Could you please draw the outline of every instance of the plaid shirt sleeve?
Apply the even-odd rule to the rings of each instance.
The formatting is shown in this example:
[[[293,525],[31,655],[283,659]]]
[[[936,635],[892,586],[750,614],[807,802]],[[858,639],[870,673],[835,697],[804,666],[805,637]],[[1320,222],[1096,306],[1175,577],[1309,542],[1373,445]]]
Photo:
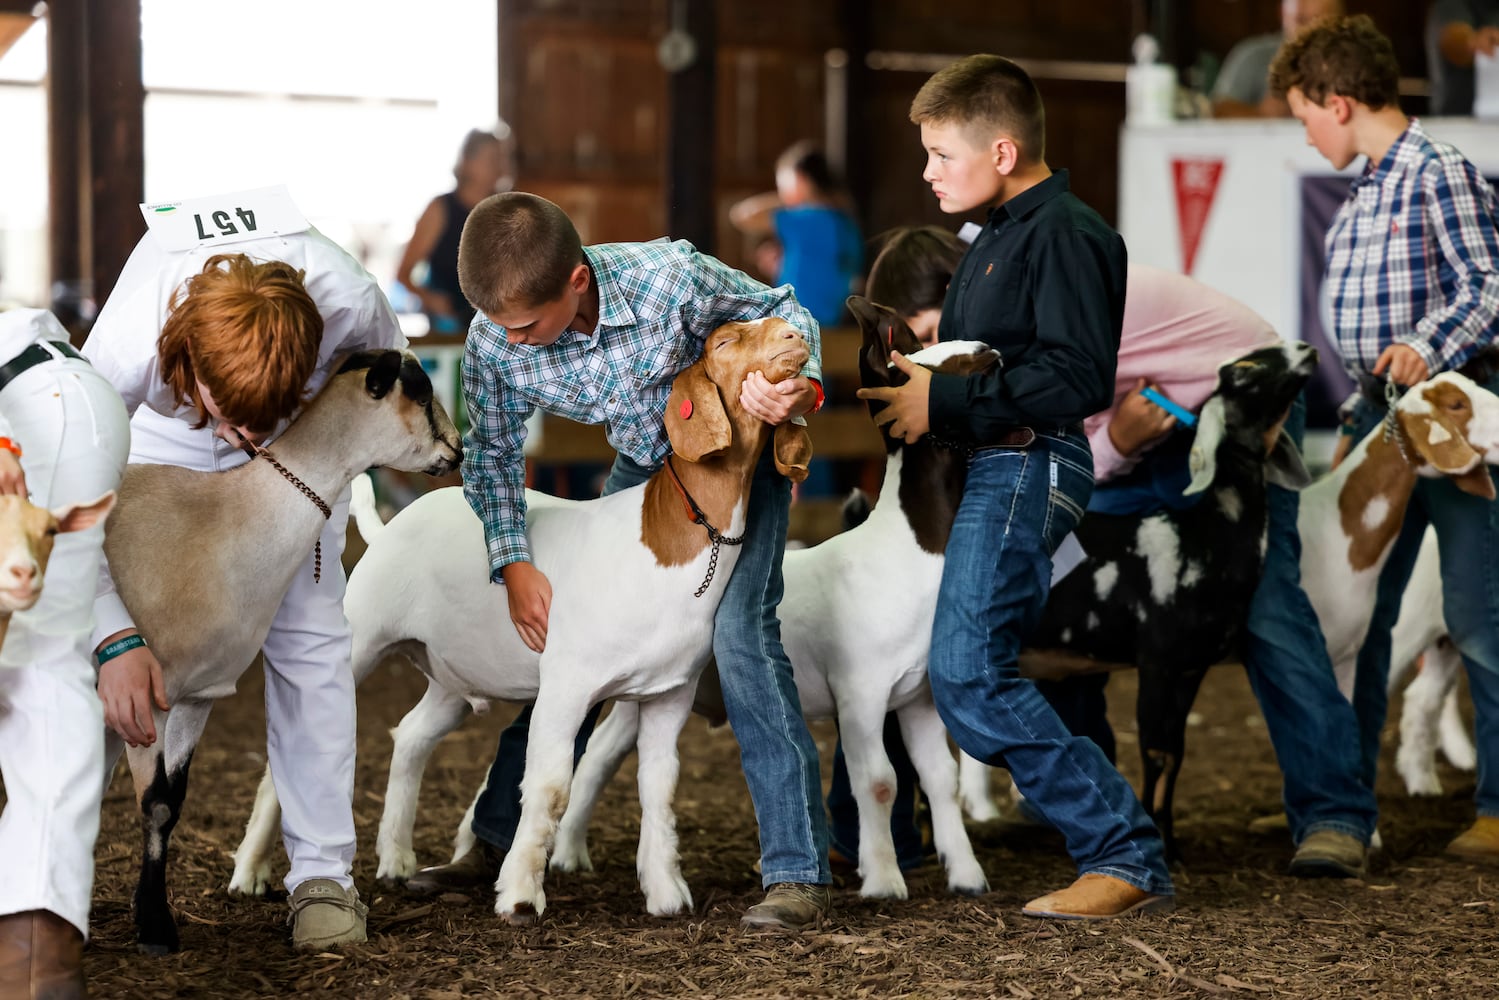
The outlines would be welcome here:
[[[462,383],[471,427],[462,468],[465,498],[483,524],[491,570],[491,581],[501,581],[500,569],[515,561],[531,561],[525,530],[524,457],[525,423],[534,408],[517,394],[504,391],[493,358],[491,342],[497,333],[492,325],[475,323],[469,333],[461,369]]]
[[[821,383],[820,328],[808,310],[797,301],[790,285],[770,288],[709,255],[698,253],[694,270],[697,296],[683,311],[688,328],[699,332],[699,338],[723,323],[750,318],[773,316],[781,318],[803,333],[810,350],[809,358],[799,374]]]
[[[1444,158],[1431,165],[1422,178],[1426,217],[1441,257],[1439,272],[1445,304],[1422,315],[1409,335],[1395,338],[1416,350],[1432,373],[1455,368],[1467,360],[1474,351],[1492,341],[1499,312],[1499,237],[1496,233],[1495,192],[1470,163],[1460,158]]]

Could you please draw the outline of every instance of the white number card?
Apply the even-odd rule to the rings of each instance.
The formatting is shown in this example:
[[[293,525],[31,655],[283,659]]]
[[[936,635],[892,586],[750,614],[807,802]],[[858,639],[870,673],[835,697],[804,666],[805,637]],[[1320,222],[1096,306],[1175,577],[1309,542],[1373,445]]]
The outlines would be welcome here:
[[[269,236],[286,235],[307,230],[311,226],[294,204],[285,185],[176,202],[140,205],[146,224],[163,248],[169,251],[179,251],[201,246],[226,245]]]

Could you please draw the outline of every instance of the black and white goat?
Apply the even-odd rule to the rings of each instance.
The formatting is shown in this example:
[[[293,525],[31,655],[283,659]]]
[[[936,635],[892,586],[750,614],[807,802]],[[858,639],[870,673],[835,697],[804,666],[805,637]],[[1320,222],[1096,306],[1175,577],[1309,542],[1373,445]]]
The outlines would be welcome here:
[[[1268,481],[1299,489],[1310,480],[1295,447],[1281,428],[1287,411],[1316,367],[1316,351],[1305,344],[1289,342],[1263,348],[1220,366],[1218,386],[1201,411],[1191,459],[1193,478],[1186,492],[1209,494],[1194,507],[1142,516],[1086,515],[1076,531],[1087,558],[1054,586],[1042,620],[1021,659],[1022,673],[1046,678],[1132,665],[1139,669],[1138,724],[1145,772],[1141,799],[1161,830],[1169,853],[1175,854],[1171,801],[1182,762],[1187,717],[1206,669],[1239,651],[1251,599],[1260,578],[1266,543]]]

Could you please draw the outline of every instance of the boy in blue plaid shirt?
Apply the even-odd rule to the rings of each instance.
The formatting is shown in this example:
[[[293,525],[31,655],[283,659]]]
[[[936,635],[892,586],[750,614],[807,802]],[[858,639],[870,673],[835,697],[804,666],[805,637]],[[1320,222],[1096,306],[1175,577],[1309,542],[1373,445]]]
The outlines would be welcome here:
[[[607,493],[645,482],[670,453],[663,412],[674,377],[701,355],[705,338],[725,322],[777,315],[804,333],[812,355],[799,376],[772,384],[756,371],[741,386],[745,410],[776,426],[816,409],[821,400],[819,327],[786,286],[772,290],[681,241],[583,246],[573,224],[557,205],[534,195],[510,191],[476,205],[465,226],[459,250],[459,277],[465,295],[478,311],[467,338],[462,375],[472,429],[463,470],[465,495],[484,525],[494,584],[505,586],[511,619],[526,645],[540,653],[546,641],[552,587],[531,559],[525,534],[524,457],[525,420],[537,409],[604,427],[618,454],[603,492]],[[827,845],[817,750],[806,727],[776,619],[791,486],[777,471],[768,448],[752,482],[745,543],[715,618],[714,646],[727,712],[739,745],[760,831],[766,900],[748,909],[746,926],[797,929],[818,922],[829,908]],[[504,733],[485,789],[475,801],[473,827],[481,845],[454,863],[419,873],[410,881],[426,891],[493,880],[517,825],[530,709]],[[597,708],[578,736],[578,754],[590,734]]]
[[[1304,125],[1308,141],[1340,171],[1361,154],[1368,160],[1326,235],[1328,291],[1334,336],[1347,367],[1361,385],[1343,447],[1363,437],[1385,418],[1388,383],[1408,387],[1442,371],[1457,370],[1492,390],[1499,389],[1499,348],[1494,345],[1499,308],[1499,203],[1491,186],[1456,149],[1432,139],[1399,109],[1394,49],[1365,15],[1328,20],[1305,29],[1282,48],[1271,67],[1271,90],[1287,96],[1292,112]],[[1359,659],[1354,701],[1360,749],[1359,779],[1370,802],[1385,711],[1392,627],[1427,524],[1436,528],[1442,565],[1446,621],[1465,662],[1476,712],[1478,744],[1477,822],[1448,845],[1449,854],[1499,860],[1499,514],[1492,471],[1460,489],[1451,478],[1420,478],[1406,512],[1404,526],[1380,579],[1376,608]],[[1293,775],[1303,762],[1283,759],[1289,798]],[[1324,831],[1330,857],[1337,853],[1332,831]],[[1362,860],[1362,843],[1344,844],[1351,854]]]

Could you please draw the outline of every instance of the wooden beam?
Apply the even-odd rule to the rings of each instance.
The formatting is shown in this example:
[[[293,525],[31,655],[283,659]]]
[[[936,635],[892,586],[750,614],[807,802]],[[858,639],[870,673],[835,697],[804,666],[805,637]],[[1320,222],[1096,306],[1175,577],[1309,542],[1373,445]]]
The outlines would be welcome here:
[[[47,7],[48,21],[48,115],[49,210],[48,214],[50,293],[50,307],[68,329],[76,331],[91,321],[94,301],[88,266],[84,192],[88,170],[87,55],[87,0],[51,0]]]
[[[146,228],[138,206],[144,199],[144,162],[141,0],[113,0],[103,4],[91,4],[88,26],[89,163],[92,177],[90,207],[92,227],[91,260],[95,301],[102,304],[113,288],[121,270]]]
[[[717,16],[715,0],[676,0],[673,29],[687,32],[696,48],[692,63],[668,75],[667,181],[666,186],[668,235],[690,241],[704,253],[715,253],[716,212],[714,195],[715,177],[716,113]]]

